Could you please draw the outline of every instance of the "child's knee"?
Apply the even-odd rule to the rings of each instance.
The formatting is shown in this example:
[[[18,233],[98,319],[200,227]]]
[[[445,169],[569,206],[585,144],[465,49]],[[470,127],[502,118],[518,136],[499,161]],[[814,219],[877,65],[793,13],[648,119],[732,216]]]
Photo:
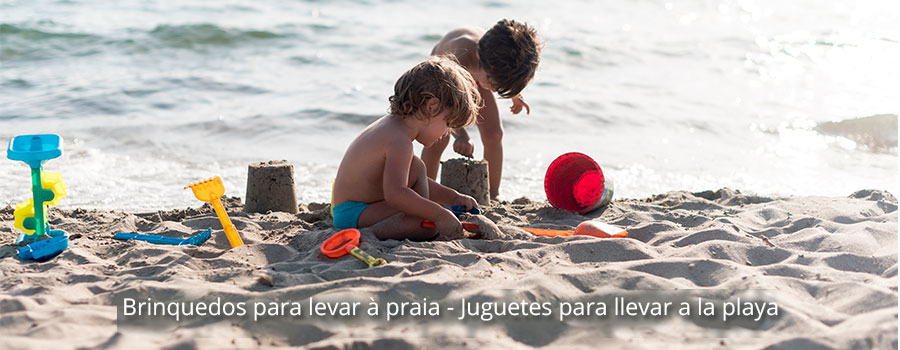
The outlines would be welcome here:
[[[417,173],[421,172],[424,173],[425,171],[425,164],[423,160],[417,156],[413,155],[410,166],[410,173]]]
[[[409,186],[415,185],[417,181],[421,178],[426,176],[426,167],[424,162],[417,156],[413,155],[411,160],[409,172],[408,181]]]

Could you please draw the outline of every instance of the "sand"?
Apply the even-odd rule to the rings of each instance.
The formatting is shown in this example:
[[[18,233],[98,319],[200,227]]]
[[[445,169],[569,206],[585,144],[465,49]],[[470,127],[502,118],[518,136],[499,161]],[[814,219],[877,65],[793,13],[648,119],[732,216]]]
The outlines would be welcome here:
[[[644,199],[614,200],[609,206],[582,217],[525,199],[497,203],[484,210],[500,229],[496,239],[469,239],[435,242],[379,241],[363,230],[361,248],[389,263],[371,269],[352,257],[330,259],[319,254],[318,246],[334,232],[326,204],[301,204],[299,213],[244,214],[236,198],[225,203],[247,246],[230,250],[222,230],[213,230],[213,238],[201,246],[169,246],[111,239],[114,232],[139,232],[184,237],[207,227],[220,227],[208,207],[147,213],[86,210],[50,210],[51,225],[72,235],[69,249],[47,262],[23,262],[14,257],[13,209],[0,209],[0,278],[0,331],[5,349],[119,348],[216,349],[238,348],[387,349],[524,349],[544,347],[557,349],[616,348],[882,349],[897,348],[897,199],[887,191],[863,190],[844,198],[757,196],[726,189],[699,193],[671,192]],[[436,302],[444,307],[460,305],[461,300],[502,303],[519,301],[557,303],[581,300],[613,300],[617,295],[651,301],[666,295],[676,300],[689,294],[708,298],[746,296],[777,304],[779,315],[754,322],[743,319],[728,323],[698,316],[658,318],[585,318],[496,317],[491,321],[457,320],[458,312],[447,312],[441,317],[394,318],[274,318],[255,323],[236,318],[200,319],[162,330],[127,323],[118,328],[116,303],[128,297],[164,300],[202,300],[275,301],[340,300]],[[570,229],[589,217],[626,227],[631,235],[621,240],[588,237],[533,237],[514,226]]]

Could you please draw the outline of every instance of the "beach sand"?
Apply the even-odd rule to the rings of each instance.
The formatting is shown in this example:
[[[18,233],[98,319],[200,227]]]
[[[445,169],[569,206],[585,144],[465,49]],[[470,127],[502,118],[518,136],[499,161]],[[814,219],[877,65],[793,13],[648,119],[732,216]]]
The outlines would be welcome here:
[[[437,242],[379,241],[363,230],[361,248],[389,264],[368,268],[355,258],[326,259],[317,248],[334,232],[326,204],[301,204],[299,213],[244,214],[234,197],[225,203],[247,246],[231,249],[214,214],[207,207],[146,213],[50,209],[51,225],[72,235],[69,249],[47,262],[24,262],[15,257],[12,207],[0,210],[0,330],[4,349],[118,348],[211,349],[305,347],[316,349],[402,349],[421,348],[512,349],[545,347],[557,349],[616,348],[884,349],[897,347],[897,283],[898,223],[896,198],[886,191],[862,190],[842,198],[757,196],[726,189],[698,193],[670,192],[643,199],[614,200],[608,207],[581,216],[522,198],[485,207],[485,216],[498,224],[503,236],[493,240],[469,239]],[[235,318],[199,319],[160,331],[137,326],[117,327],[117,303],[127,297],[161,300],[210,299],[280,301],[335,300],[363,301],[358,317],[329,319],[279,317],[256,323]],[[558,319],[556,304],[580,300],[607,300],[619,296],[638,298],[683,297],[688,294],[707,298],[749,295],[778,305],[778,316],[724,323],[715,318],[681,317],[634,319],[621,317]],[[490,321],[457,320],[462,299],[483,302],[545,302],[553,304],[552,317],[496,317]],[[533,237],[514,226],[570,229],[589,217],[628,228],[629,238]],[[368,318],[364,310],[368,301],[437,302],[456,311],[441,310],[443,318],[409,317],[386,321],[383,316]],[[213,226],[213,238],[200,246],[170,246],[112,239],[114,232],[132,232],[184,237]]]

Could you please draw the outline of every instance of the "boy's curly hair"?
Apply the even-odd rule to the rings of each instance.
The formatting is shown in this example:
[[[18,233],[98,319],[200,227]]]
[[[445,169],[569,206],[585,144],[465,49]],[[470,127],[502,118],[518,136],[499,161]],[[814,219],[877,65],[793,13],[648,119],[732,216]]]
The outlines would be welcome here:
[[[483,104],[474,79],[468,71],[458,64],[456,60],[449,56],[432,56],[404,73],[395,83],[393,96],[389,97],[390,105],[390,113],[396,115],[423,119],[432,118],[444,110],[449,110],[446,120],[450,128],[457,128],[470,125],[475,121],[478,111]],[[438,98],[441,108],[433,115],[428,115],[426,104],[432,98]]]
[[[532,79],[540,61],[541,46],[538,42],[536,30],[525,23],[504,19],[499,21],[482,36],[478,43],[478,51],[480,58],[480,64],[500,96],[504,98],[511,98],[519,95]]]

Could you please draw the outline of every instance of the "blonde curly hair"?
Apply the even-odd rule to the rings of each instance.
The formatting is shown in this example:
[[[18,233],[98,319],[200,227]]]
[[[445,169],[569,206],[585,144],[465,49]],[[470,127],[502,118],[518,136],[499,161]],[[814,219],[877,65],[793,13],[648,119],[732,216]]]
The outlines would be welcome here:
[[[482,100],[473,76],[465,69],[451,56],[432,56],[405,72],[396,82],[394,88],[394,94],[389,98],[390,104],[390,113],[395,115],[420,119],[429,119],[434,117],[442,111],[450,111],[445,120],[452,129],[470,125],[475,122],[478,111],[482,105]],[[427,102],[432,98],[437,98],[441,108],[430,116],[425,107]]]

